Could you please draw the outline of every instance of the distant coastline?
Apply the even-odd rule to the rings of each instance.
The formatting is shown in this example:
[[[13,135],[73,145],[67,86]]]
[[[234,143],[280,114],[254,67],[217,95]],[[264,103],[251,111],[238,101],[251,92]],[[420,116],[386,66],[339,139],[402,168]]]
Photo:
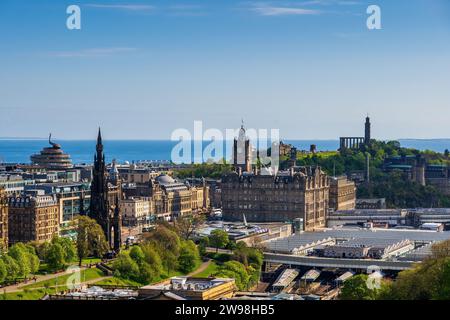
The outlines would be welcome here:
[[[170,160],[173,147],[178,143],[177,141],[163,140],[105,140],[104,142],[107,161],[114,159],[120,162],[129,161],[162,160]],[[0,138],[0,162],[6,162],[29,163],[31,155],[40,152],[43,148],[48,146],[48,138],[44,139],[6,139]],[[95,150],[95,140],[70,140],[58,139],[54,141],[60,143],[63,150],[71,156],[73,163],[92,163]],[[446,149],[450,149],[450,139],[408,139],[397,139],[403,147],[417,149],[422,151],[427,150],[443,153]],[[311,144],[315,144],[318,151],[336,151],[339,147],[339,140],[322,140],[318,139],[312,140],[294,140],[286,139],[282,142],[294,145],[299,150],[309,150]],[[205,147],[210,142],[204,142]],[[197,159],[192,159],[195,161],[201,161]]]

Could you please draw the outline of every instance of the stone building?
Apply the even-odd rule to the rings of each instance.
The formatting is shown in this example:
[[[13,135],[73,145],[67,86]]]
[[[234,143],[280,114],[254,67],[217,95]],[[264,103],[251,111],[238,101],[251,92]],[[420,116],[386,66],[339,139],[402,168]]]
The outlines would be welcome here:
[[[157,177],[162,174],[166,174],[170,175],[173,173],[169,170],[166,170],[166,168],[157,167],[153,167],[146,165],[142,165],[130,164],[128,165],[124,165],[118,166],[118,170],[123,183],[127,183],[139,185],[144,185],[148,186],[151,180],[155,179]]]
[[[222,206],[224,220],[242,221],[245,215],[246,220],[250,222],[278,222],[291,221],[300,218],[304,220],[304,230],[312,230],[316,228],[325,226],[326,214],[328,210],[329,192],[329,181],[327,175],[318,167],[298,167],[272,175],[239,174],[234,172],[222,177]]]
[[[15,173],[8,173],[4,174],[0,174],[0,189],[4,189],[4,192],[5,190],[7,196],[13,196],[11,195],[19,194],[23,192],[27,186],[31,186],[35,184],[35,181],[31,179],[24,179],[23,176]]]
[[[59,221],[59,206],[56,197],[51,195],[43,195],[43,191],[34,193],[34,195],[26,194],[18,196],[9,197],[8,229],[9,243],[11,245],[18,242],[25,242],[36,241],[40,243],[50,241],[53,237],[58,235]]]
[[[282,142],[284,141],[280,141],[279,148],[279,153],[280,157],[285,156],[289,156],[291,153],[291,149],[294,147],[290,144],[286,144]]]
[[[84,215],[88,212],[90,204],[90,191],[88,183],[80,183],[72,182],[74,183],[62,182],[54,182],[52,183],[47,183],[31,185],[25,187],[25,191],[32,190],[41,190],[48,195],[56,195],[59,207],[59,220],[60,226],[59,231],[61,236],[76,237],[75,226],[72,222],[77,219],[79,215]]]
[[[7,248],[8,242],[8,199],[6,193],[6,191],[2,188],[0,188],[0,251]]]
[[[187,184],[179,182],[168,175],[161,175],[152,181],[152,188],[151,199],[153,203],[154,213],[157,219],[161,219],[168,220],[175,219],[181,216],[196,213],[202,213],[207,211],[209,207],[209,188],[205,184],[202,186],[191,186]]]
[[[151,202],[149,198],[131,198],[122,200],[120,204],[120,210],[122,214],[122,221],[124,226],[129,226],[133,227],[138,226],[144,226],[150,222],[151,206]]]
[[[355,209],[386,209],[386,199],[384,198],[377,198],[361,199],[361,198],[356,200],[356,204]]]
[[[341,176],[339,177],[330,177],[329,180],[330,189],[329,192],[329,208],[335,210],[350,210],[355,209],[356,197],[356,189],[354,181],[348,180],[346,176]]]
[[[218,300],[233,297],[236,287],[235,280],[230,278],[199,278],[182,276],[180,277],[174,277],[169,280],[157,284],[153,284],[142,287],[139,290],[139,297],[146,300]]]
[[[202,178],[200,182],[195,179],[189,179],[185,182],[181,182],[166,174],[161,174],[154,178],[150,178],[146,183],[129,183],[124,186],[125,199],[136,198],[149,198],[151,220],[155,219],[168,221],[184,215],[203,213],[207,212],[210,207],[210,188]]]
[[[433,186],[438,190],[446,195],[450,195],[450,168],[445,164],[435,164],[427,163],[426,159],[419,155],[404,155],[400,156],[394,156],[386,157],[383,164],[383,170],[386,172],[394,172],[394,171],[402,173],[404,178],[424,186],[427,185]]]

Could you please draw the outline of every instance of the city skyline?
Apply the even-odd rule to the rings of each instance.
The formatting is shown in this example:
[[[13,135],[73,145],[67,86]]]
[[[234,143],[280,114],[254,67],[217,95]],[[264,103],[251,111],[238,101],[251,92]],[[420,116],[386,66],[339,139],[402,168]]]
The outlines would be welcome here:
[[[217,1],[211,4],[200,1],[179,2],[168,4],[162,1],[69,1],[61,1],[56,5],[47,0],[36,3],[20,1],[2,1],[0,25],[0,56],[3,71],[0,77],[1,110],[0,137],[45,137],[51,130],[59,140],[91,139],[100,125],[112,140],[118,139],[131,140],[137,139],[168,140],[173,130],[180,128],[191,129],[195,120],[202,120],[206,128],[237,128],[243,116],[249,128],[278,128],[283,139],[327,140],[361,133],[361,118],[369,113],[374,122],[373,136],[378,139],[422,138],[449,138],[450,132],[446,124],[450,95],[446,78],[450,70],[449,54],[450,4],[444,1],[345,1],[327,0],[305,1]],[[82,30],[66,29],[66,7],[72,4],[80,5],[82,13]],[[382,15],[382,30],[368,30],[366,26],[368,4],[379,4]]]

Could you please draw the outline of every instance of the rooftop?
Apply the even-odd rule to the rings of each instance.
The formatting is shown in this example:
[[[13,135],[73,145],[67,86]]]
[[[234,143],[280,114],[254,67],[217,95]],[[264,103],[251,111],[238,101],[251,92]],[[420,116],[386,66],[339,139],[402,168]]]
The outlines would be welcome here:
[[[167,291],[184,291],[201,292],[231,281],[234,281],[234,279],[228,278],[198,278],[183,276],[171,278],[169,282],[165,282],[157,284],[148,285],[141,288],[142,289],[158,290]]]
[[[271,251],[279,250],[285,252],[291,251],[297,248],[313,242],[317,242],[329,238],[337,239],[341,241],[352,240],[351,243],[370,244],[379,244],[396,243],[407,239],[411,241],[429,243],[450,240],[450,231],[446,231],[440,232],[424,230],[380,229],[375,228],[370,230],[358,228],[340,228],[338,229],[326,229],[320,232],[305,232],[297,234],[281,239],[271,241],[266,244]]]

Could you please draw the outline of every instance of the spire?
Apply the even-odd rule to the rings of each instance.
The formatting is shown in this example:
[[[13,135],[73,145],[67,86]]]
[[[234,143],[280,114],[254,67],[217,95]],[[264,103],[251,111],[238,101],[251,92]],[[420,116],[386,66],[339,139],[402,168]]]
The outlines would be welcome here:
[[[102,141],[101,130],[99,126],[97,141],[97,145],[102,145]]]
[[[239,131],[239,134],[238,139],[244,141],[246,137],[245,134],[244,121],[242,117],[241,122],[241,127]]]
[[[112,160],[112,165],[109,173],[110,175],[110,179],[113,181],[118,181],[119,177],[119,172],[117,168],[116,158]]]
[[[102,157],[103,150],[103,146],[102,141],[101,130],[99,126],[97,141],[96,148],[97,154],[97,158],[98,160],[102,160],[103,156]]]

